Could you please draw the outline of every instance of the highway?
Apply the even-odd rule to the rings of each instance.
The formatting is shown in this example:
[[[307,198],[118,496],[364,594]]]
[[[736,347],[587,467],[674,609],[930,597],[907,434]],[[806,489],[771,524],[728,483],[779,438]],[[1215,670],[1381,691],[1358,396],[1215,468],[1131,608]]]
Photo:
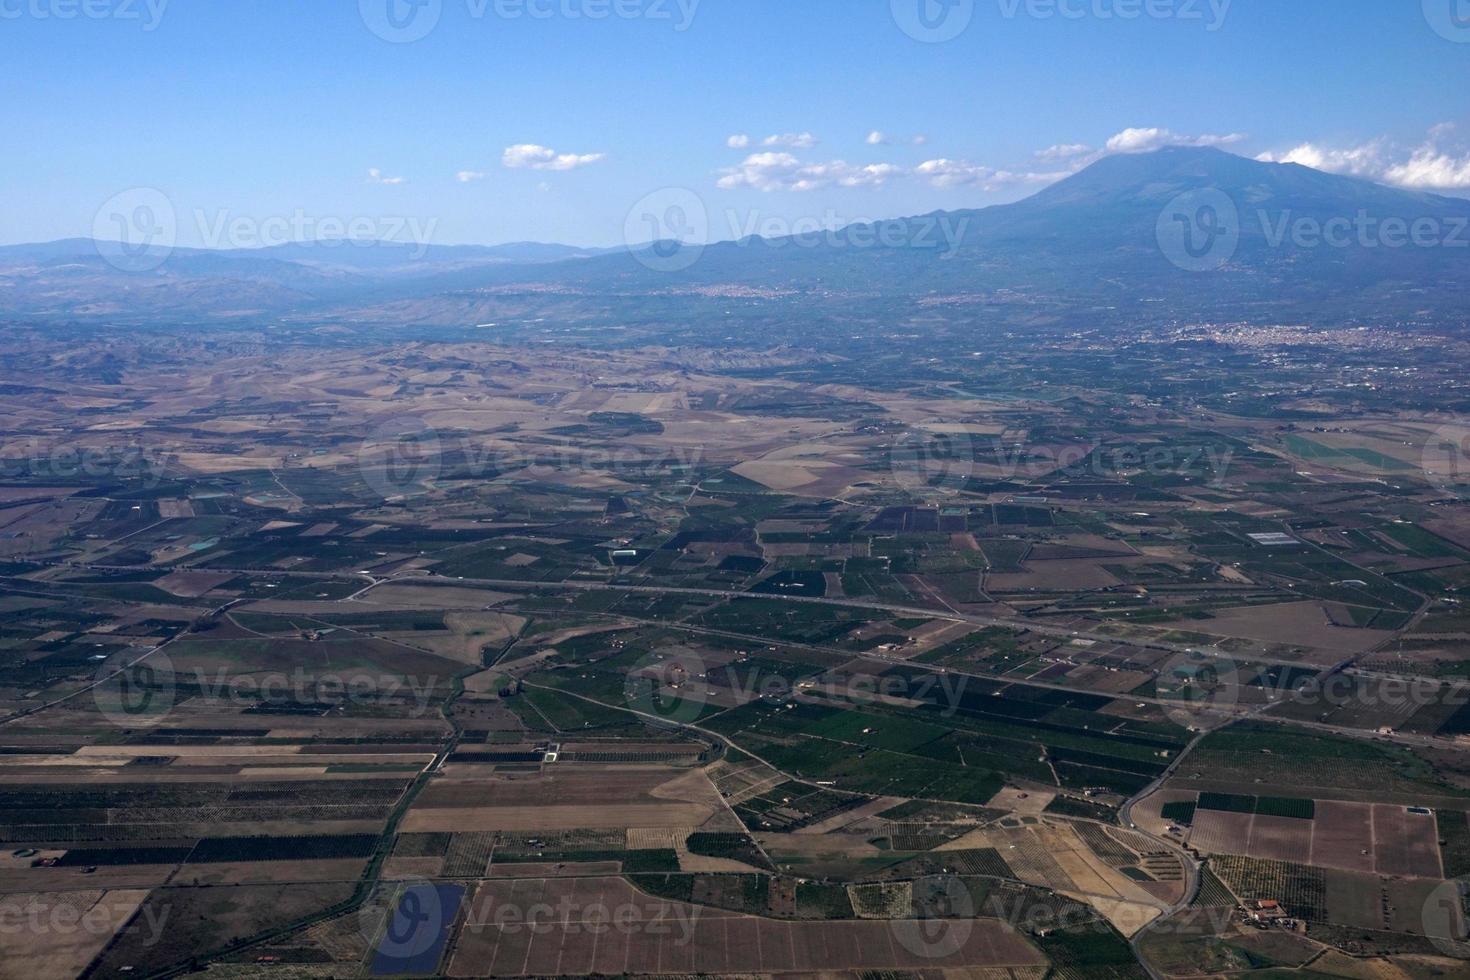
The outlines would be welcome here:
[[[365,584],[347,600],[360,600],[374,589],[386,584],[412,582],[431,586],[483,588],[522,591],[611,591],[639,594],[684,596],[724,600],[758,599],[847,608],[911,618],[940,619],[986,627],[1013,629],[1066,640],[1082,640],[1191,657],[1209,656],[1233,665],[1238,662],[1227,654],[1207,646],[1192,646],[1149,639],[1122,637],[1039,624],[1020,617],[997,617],[855,599],[764,594],[741,591],[578,581],[542,582],[519,580],[443,577],[421,571],[378,578],[366,572],[291,572],[267,568],[210,569],[235,575],[303,577],[327,581],[357,581]],[[1248,716],[1261,721],[1289,724],[1330,734],[1417,747],[1444,747],[1446,742],[1433,736],[1374,732],[1319,722],[1278,719],[1266,713],[1275,703],[1270,701],[1249,708],[1228,703],[1210,705],[1209,712],[1236,717]],[[1075,693],[1099,693],[1094,689],[1081,686],[968,673],[950,668],[926,668],[991,681],[1002,680]],[[73,563],[47,563],[52,566],[98,571],[135,572],[146,569],[165,574],[177,571],[198,571],[191,566],[125,566]],[[1251,656],[1244,662],[1329,670],[1326,666]],[[848,656],[895,664],[910,663],[904,659],[840,650]],[[1178,709],[1179,701],[1128,695],[1132,700]],[[1400,680],[1398,675],[1354,669],[1355,676]],[[686,628],[683,624],[661,622],[657,625]],[[771,640],[734,634],[768,644]],[[1350,660],[1336,665],[1330,669],[1345,669]]]
[[[771,599],[795,603],[831,606],[881,612],[911,618],[946,619],[986,627],[1010,628],[1063,639],[1076,639],[1179,654],[1196,654],[1232,660],[1229,655],[1212,648],[1069,629],[1036,622],[1022,617],[990,616],[958,612],[945,607],[909,606],[864,599],[817,597],[729,590],[571,580],[552,582],[439,576],[423,572],[377,578],[366,572],[305,572],[266,568],[212,568],[208,570],[229,574],[282,577],[287,576],[326,580],[355,580],[367,582],[367,587],[355,594],[353,599],[384,583],[412,581],[433,585],[486,587],[491,589],[607,591],[720,599]],[[158,571],[160,576],[177,571],[199,571],[192,566],[120,566],[89,564],[54,563],[53,567],[71,567],[84,570],[125,572]],[[1250,662],[1284,666],[1303,666],[1302,662],[1252,656]]]
[[[1136,825],[1133,816],[1135,806],[1161,788],[1174,773],[1193,749],[1208,735],[1209,731],[1200,731],[1181,751],[1157,779],[1125,802],[1119,809],[1119,819],[1122,825],[1157,842],[1180,859],[1187,872],[1186,889],[1180,900],[1137,933],[1130,941],[1136,958],[1154,980],[1166,980],[1166,975],[1151,965],[1143,954],[1142,944],[1150,932],[1189,906],[1199,893],[1201,878],[1201,866],[1191,853],[1171,840],[1152,833]]]

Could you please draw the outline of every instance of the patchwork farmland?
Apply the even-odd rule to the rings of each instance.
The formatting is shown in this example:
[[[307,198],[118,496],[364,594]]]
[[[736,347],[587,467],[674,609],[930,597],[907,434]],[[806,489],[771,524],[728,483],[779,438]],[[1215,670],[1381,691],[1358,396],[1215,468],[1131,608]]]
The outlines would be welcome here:
[[[1129,980],[1219,966],[1214,975],[1329,976],[1350,956],[1391,977],[1399,962],[1453,969],[1418,913],[1470,866],[1461,625],[1452,598],[1470,563],[1461,518],[1416,486],[1385,511],[1357,468],[1392,455],[1381,436],[1288,432],[1224,411],[1208,426],[1087,387],[1087,358],[1071,362],[1066,406],[1028,382],[998,398],[1030,369],[1024,352],[992,351],[994,377],[940,380],[896,370],[892,386],[859,385],[843,362],[761,355],[739,368],[686,351],[564,349],[548,359],[476,343],[281,352],[279,389],[266,399],[252,358],[218,349],[208,378],[178,359],[164,375],[132,364],[139,408],[38,359],[35,370],[62,394],[0,395],[17,431],[58,424],[60,397],[94,399],[103,428],[68,431],[84,444],[115,430],[171,454],[164,474],[90,479],[16,469],[0,495],[0,925],[48,908],[92,912],[99,932],[50,944],[0,928],[2,960],[27,976],[164,977],[195,968],[248,977],[779,974]],[[961,431],[971,436],[964,477],[917,480],[895,439]],[[363,433],[390,416],[433,428],[441,441],[401,449],[425,469],[362,448]],[[1107,434],[1078,472],[1051,465],[1083,427]],[[601,929],[603,908],[672,924],[669,931]],[[1112,463],[1168,454],[1167,473]]]

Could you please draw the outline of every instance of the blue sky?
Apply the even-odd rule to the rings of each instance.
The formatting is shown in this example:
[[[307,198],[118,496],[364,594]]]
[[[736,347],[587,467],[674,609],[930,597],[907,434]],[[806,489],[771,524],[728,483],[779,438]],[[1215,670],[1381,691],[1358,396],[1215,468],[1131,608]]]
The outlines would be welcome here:
[[[970,21],[952,40],[917,39],[904,31],[921,0],[441,0],[399,21],[425,37],[399,44],[379,37],[388,0],[0,0],[0,123],[8,137],[0,160],[1,242],[91,235],[99,206],[134,187],[159,189],[177,214],[179,244],[249,244],[250,229],[274,217],[309,230],[399,217],[440,243],[540,240],[602,245],[622,242],[630,209],[647,195],[682,188],[704,209],[710,236],[992,204],[1024,196],[1109,148],[1143,149],[1169,139],[1202,141],[1415,186],[1470,193],[1470,27],[1449,19],[1451,0],[1344,1],[1338,0],[1056,0],[991,0],[955,0],[955,10],[932,7],[940,34]]]

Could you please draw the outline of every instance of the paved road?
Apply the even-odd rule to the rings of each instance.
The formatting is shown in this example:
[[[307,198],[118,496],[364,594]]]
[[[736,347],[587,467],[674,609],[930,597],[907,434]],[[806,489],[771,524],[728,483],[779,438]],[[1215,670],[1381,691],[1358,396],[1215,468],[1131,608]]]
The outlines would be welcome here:
[[[367,583],[351,597],[357,599],[379,586],[396,582],[416,582],[436,586],[468,586],[494,589],[604,591],[726,599],[753,598],[876,611],[906,617],[943,619],[983,626],[1016,629],[1062,639],[1079,639],[1175,654],[1212,656],[1234,664],[1233,658],[1212,648],[1070,630],[1037,623],[1018,617],[994,617],[852,599],[760,594],[738,591],[575,581],[547,582],[516,580],[442,577],[422,572],[379,578],[365,572],[289,572],[278,569],[210,569],[230,574],[308,577],[321,580],[356,581]],[[1247,709],[1221,704],[1212,709],[1233,716],[1247,715],[1261,721],[1286,724],[1348,737],[1396,743],[1416,747],[1444,747],[1446,741],[1430,736],[1380,733],[1316,722],[1279,719],[1265,712],[1273,705],[1272,701]],[[147,568],[163,574],[175,571],[198,571],[190,566],[126,566],[73,563],[49,563],[54,566],[106,571],[137,571]],[[1015,682],[1078,693],[1096,693],[1096,689],[1028,680]],[[1249,662],[1298,667],[1307,666],[1300,662],[1251,657]],[[1400,679],[1399,675],[1353,669],[1354,674],[1368,678]],[[901,659],[863,655],[893,663],[906,663]],[[1160,703],[1157,699],[1138,697],[1137,702]],[[1332,669],[1344,669],[1350,660],[1338,664]],[[994,681],[989,675],[966,675]]]
[[[366,584],[349,598],[359,599],[380,585],[401,581],[420,581],[430,585],[483,587],[492,589],[606,591],[722,599],[756,598],[875,611],[903,617],[939,618],[981,626],[1015,629],[1068,640],[1079,639],[1168,653],[1212,656],[1229,659],[1227,654],[1209,648],[1066,629],[1019,618],[976,615],[954,611],[859,600],[785,595],[758,595],[740,591],[575,581],[540,583],[521,580],[449,578],[421,574],[381,578],[366,573],[308,572],[283,572],[277,569],[216,569],[233,574],[254,575],[289,575],[327,580],[356,580]],[[1171,777],[1209,732],[1201,729],[1155,781],[1124,803],[1119,812],[1121,823],[1179,857],[1188,874],[1183,897],[1132,939],[1133,950],[1146,971],[1156,980],[1163,980],[1163,975],[1140,955],[1142,943],[1152,930],[1187,907],[1199,893],[1201,873],[1199,861],[1176,843],[1135,826],[1132,809]],[[1301,727],[1357,738],[1387,740],[1422,746],[1444,743],[1427,736],[1388,736],[1314,722],[1290,722]],[[167,643],[148,651],[120,670],[62,698],[0,721],[1,725],[83,694],[160,651]],[[673,623],[676,628],[768,643],[769,639]],[[1091,689],[1031,680],[1013,682],[1074,692],[1097,693]],[[1276,722],[1261,713],[1272,707],[1270,702],[1231,712]],[[842,651],[852,657],[895,664],[905,663],[902,659]],[[138,571],[134,566],[75,565],[90,570]],[[693,724],[681,726],[732,745],[720,734]],[[1295,662],[1252,657],[1255,661],[1286,666],[1302,666]],[[1140,702],[1176,707],[1178,703],[1140,696]],[[219,615],[243,600],[235,599],[206,615]],[[992,681],[999,678],[960,671],[945,672]],[[447,754],[435,760],[430,773],[443,764]],[[758,760],[779,772],[779,768],[756,756]],[[160,575],[176,569],[159,566]],[[667,721],[635,711],[650,720]],[[1348,659],[1333,669],[1349,667]]]
[[[1017,617],[990,616],[958,612],[943,607],[898,605],[874,600],[755,593],[744,591],[570,580],[550,582],[439,576],[421,572],[381,578],[362,572],[303,572],[278,569],[213,568],[209,571],[242,575],[292,576],[326,580],[357,580],[369,583],[357,596],[383,583],[409,581],[448,586],[474,586],[505,589],[607,591],[723,599],[765,599],[875,611],[902,616],[946,619],[988,627],[1010,628],[1063,639],[1077,639],[1165,652],[1203,655],[1231,659],[1227,654],[1207,646],[1194,646],[1158,640],[1115,636],[1103,633],[1073,630]],[[123,566],[92,564],[55,563],[62,566],[88,570],[134,572],[147,569],[164,574],[175,571],[199,571],[192,566]],[[1303,666],[1302,662],[1252,656],[1251,662],[1283,666]]]
[[[1150,932],[1189,906],[1198,895],[1201,878],[1201,864],[1185,849],[1167,838],[1161,837],[1136,825],[1133,816],[1133,807],[1162,787],[1209,732],[1200,731],[1157,779],[1125,802],[1119,809],[1119,819],[1124,826],[1153,840],[1180,858],[1187,872],[1186,889],[1181,899],[1133,937],[1130,944],[1138,961],[1154,980],[1165,980],[1166,974],[1152,966],[1143,954],[1142,944]]]

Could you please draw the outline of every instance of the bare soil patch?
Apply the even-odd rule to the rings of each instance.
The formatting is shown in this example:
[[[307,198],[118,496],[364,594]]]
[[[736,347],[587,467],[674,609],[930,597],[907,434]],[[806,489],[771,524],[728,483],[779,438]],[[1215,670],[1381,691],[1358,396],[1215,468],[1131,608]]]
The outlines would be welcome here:
[[[876,921],[828,922],[784,922],[667,901],[642,894],[620,879],[503,880],[485,883],[475,895],[466,922],[456,940],[448,972],[453,977],[647,973],[710,974],[919,969],[1041,965],[1041,955],[1008,926],[993,920],[972,920],[949,932],[957,939],[952,948],[930,949],[928,958],[911,951],[899,935],[922,936],[919,926]],[[496,923],[494,909],[539,906],[557,908],[539,929]],[[638,914],[639,922],[627,927],[598,928],[596,908],[624,908]]]
[[[67,980],[80,975],[113,936],[132,916],[148,895],[147,888],[102,891],[50,892],[10,895],[0,898],[0,980]],[[33,928],[35,922],[53,926],[49,928]]]

